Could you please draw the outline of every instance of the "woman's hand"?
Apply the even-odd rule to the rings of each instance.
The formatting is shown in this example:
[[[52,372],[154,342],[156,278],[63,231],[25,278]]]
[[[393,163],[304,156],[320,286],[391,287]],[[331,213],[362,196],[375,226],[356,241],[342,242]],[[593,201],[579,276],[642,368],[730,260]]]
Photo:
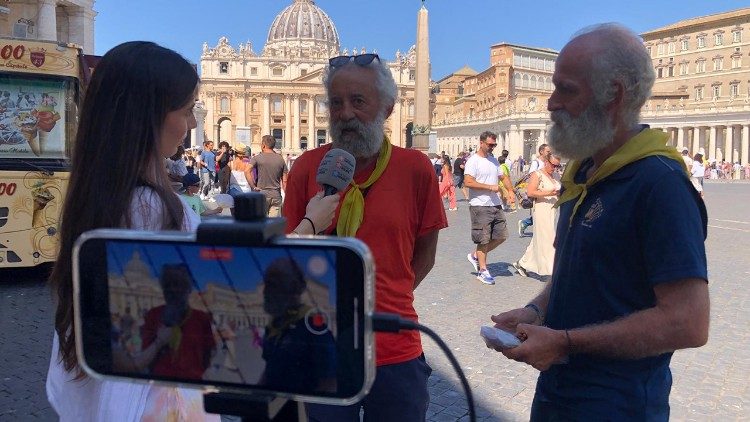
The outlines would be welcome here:
[[[313,221],[315,228],[318,232],[322,232],[330,226],[340,201],[340,195],[336,194],[327,196],[324,196],[323,190],[314,195],[307,204],[305,216]],[[298,234],[303,234],[296,230]]]

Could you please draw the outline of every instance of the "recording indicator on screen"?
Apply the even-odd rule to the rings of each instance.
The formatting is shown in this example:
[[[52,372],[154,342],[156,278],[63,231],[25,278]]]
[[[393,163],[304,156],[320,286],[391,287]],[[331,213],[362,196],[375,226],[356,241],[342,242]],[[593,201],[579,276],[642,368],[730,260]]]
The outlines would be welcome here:
[[[307,313],[305,317],[305,325],[307,329],[310,333],[318,335],[322,335],[329,331],[329,316],[324,312],[318,309],[310,309]]]

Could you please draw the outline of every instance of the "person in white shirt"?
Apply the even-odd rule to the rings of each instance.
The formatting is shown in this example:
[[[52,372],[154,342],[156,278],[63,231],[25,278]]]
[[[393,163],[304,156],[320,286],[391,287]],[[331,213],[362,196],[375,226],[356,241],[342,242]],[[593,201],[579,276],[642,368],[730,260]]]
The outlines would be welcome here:
[[[693,159],[689,156],[689,152],[687,148],[686,148],[681,151],[682,158],[688,171],[691,171],[693,164]]]
[[[494,279],[487,268],[487,254],[505,241],[508,236],[506,218],[502,208],[502,202],[499,196],[500,189],[499,182],[503,183],[506,188],[506,199],[508,203],[515,203],[515,197],[509,177],[500,171],[500,164],[492,153],[497,144],[497,134],[487,131],[480,134],[480,144],[476,153],[467,160],[464,172],[464,185],[469,188],[469,207],[472,225],[472,239],[476,246],[475,252],[467,254],[467,258],[474,268],[480,281],[486,284],[494,285]]]

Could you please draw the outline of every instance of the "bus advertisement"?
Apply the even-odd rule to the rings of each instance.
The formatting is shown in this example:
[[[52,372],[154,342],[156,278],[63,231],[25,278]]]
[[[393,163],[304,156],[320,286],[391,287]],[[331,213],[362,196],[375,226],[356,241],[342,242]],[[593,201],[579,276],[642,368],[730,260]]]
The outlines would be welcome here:
[[[0,269],[12,267],[29,267],[56,260],[58,242],[57,229],[69,177],[69,159],[77,125],[81,83],[82,61],[81,50],[75,46],[51,42],[10,39],[0,39]]]

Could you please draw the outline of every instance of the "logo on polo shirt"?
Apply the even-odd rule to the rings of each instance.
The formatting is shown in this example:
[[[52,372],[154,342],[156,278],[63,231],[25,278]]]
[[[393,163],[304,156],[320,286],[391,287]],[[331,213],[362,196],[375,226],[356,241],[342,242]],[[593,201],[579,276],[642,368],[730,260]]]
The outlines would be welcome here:
[[[592,227],[593,222],[599,218],[604,212],[604,207],[602,202],[600,198],[597,198],[595,202],[590,206],[583,219],[581,224],[586,227]]]

